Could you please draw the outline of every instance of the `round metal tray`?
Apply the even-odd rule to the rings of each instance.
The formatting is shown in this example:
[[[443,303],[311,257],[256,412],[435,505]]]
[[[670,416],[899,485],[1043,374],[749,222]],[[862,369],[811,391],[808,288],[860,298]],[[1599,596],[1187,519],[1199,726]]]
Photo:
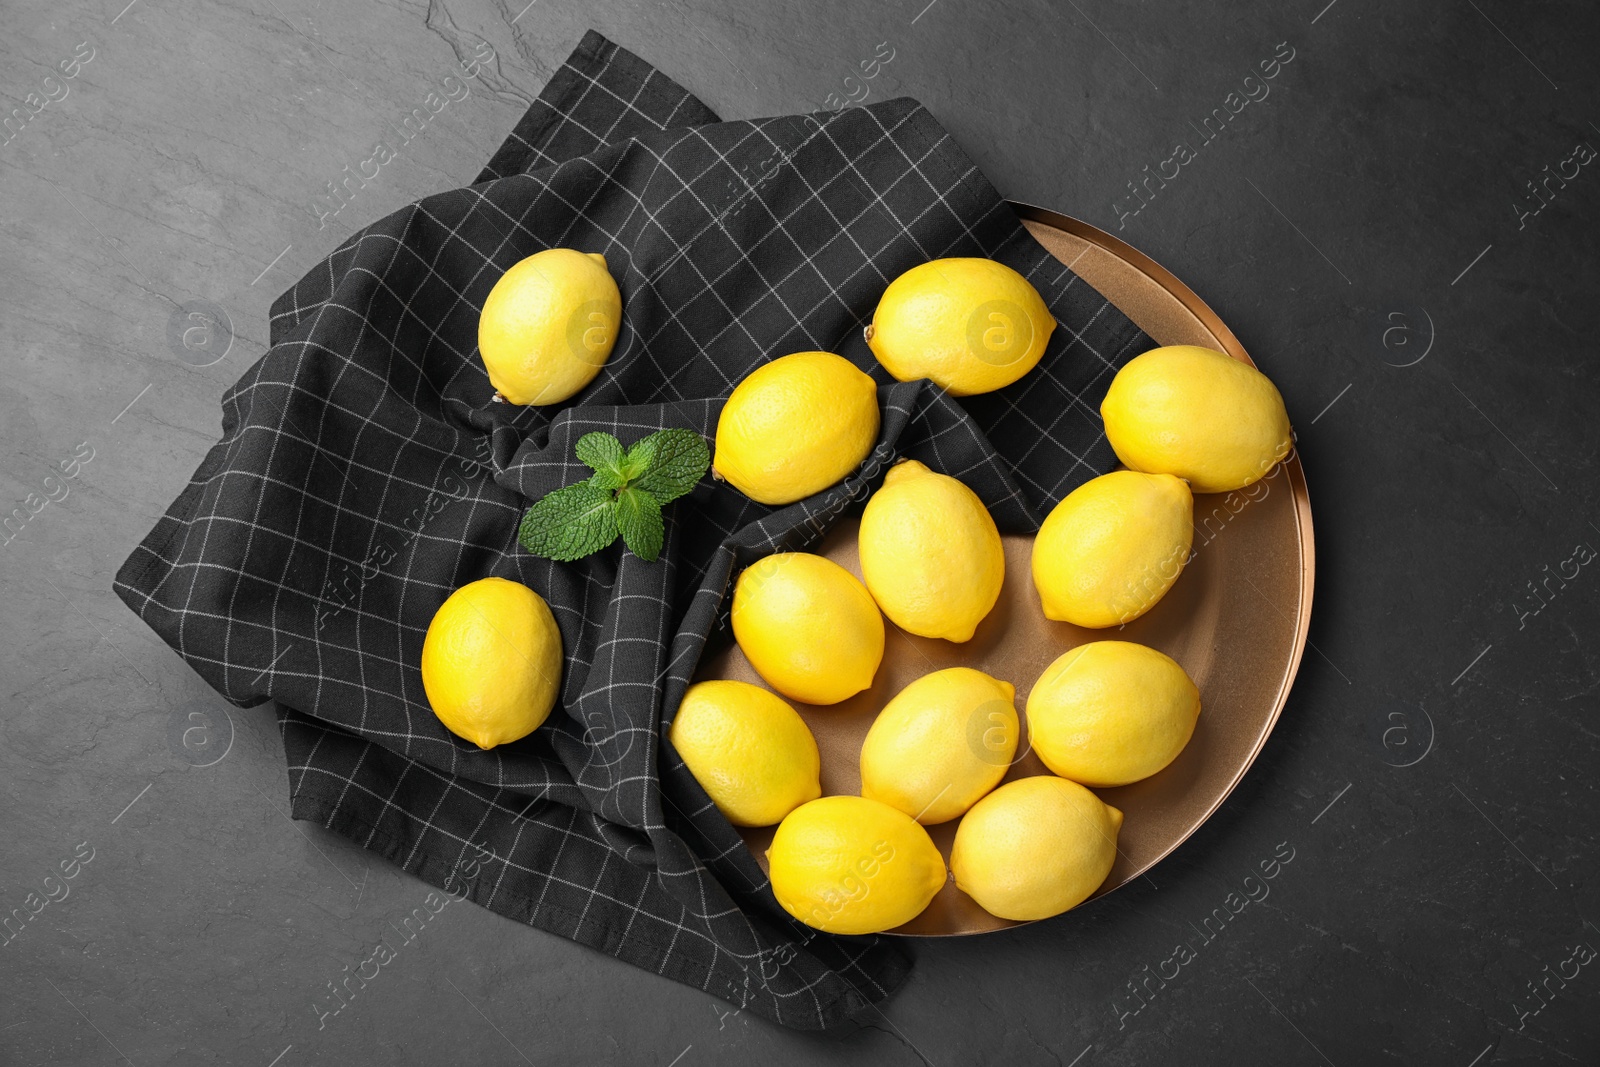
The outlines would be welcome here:
[[[884,662],[869,690],[838,705],[819,707],[792,702],[811,728],[820,748],[824,795],[859,793],[859,748],[877,712],[902,686],[932,670],[963,664],[1014,683],[1019,714],[1035,679],[1062,652],[1088,641],[1112,638],[1139,642],[1163,651],[1180,662],[1202,691],[1202,710],[1193,738],[1178,758],[1159,774],[1128,786],[1095,792],[1124,813],[1116,865],[1094,896],[1104,895],[1147,871],[1193,833],[1222,803],[1260,752],[1284,705],[1306,644],[1315,569],[1311,517],[1304,473],[1295,455],[1255,485],[1237,493],[1195,496],[1195,557],[1156,608],[1121,629],[1090,630],[1044,619],[1031,579],[1031,537],[1005,537],[1007,576],[999,601],[971,641],[960,645],[908,635],[889,622]],[[1014,205],[1025,226],[1051,253],[1106,296],[1160,344],[1198,344],[1252,362],[1235,336],[1197,295],[1162,267],[1118,239],[1086,223],[1045,209]],[[950,880],[924,912],[892,933],[924,936],[968,935],[1020,925],[988,914]],[[697,676],[762,682],[735,644],[704,661]],[[832,529],[817,551],[859,576],[854,521]],[[1026,729],[1006,780],[1050,772],[1026,746]],[[741,830],[747,845],[763,865],[774,827]],[[959,819],[928,829],[947,860]]]

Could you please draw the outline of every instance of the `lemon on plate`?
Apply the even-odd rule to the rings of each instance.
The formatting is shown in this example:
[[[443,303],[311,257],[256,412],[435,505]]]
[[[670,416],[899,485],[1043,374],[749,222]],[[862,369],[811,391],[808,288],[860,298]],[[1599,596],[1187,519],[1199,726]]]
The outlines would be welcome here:
[[[770,880],[777,902],[793,917],[817,929],[836,934],[869,934],[891,929],[913,919],[924,910],[948,878],[943,858],[923,827],[903,813],[880,802],[856,796],[830,796],[814,800],[795,809],[779,824],[767,853]]]
[[[485,750],[528,736],[546,720],[558,696],[562,665],[562,637],[545,599],[527,586],[503,578],[491,577],[474,581],[454,591],[437,610],[426,632],[421,658],[421,674],[426,696],[437,718],[453,733]]]
[[[1054,773],[1088,786],[1115,787],[1143,779],[1165,768],[1189,744],[1201,707],[1199,690],[1181,666],[1167,655],[1141,644],[1110,640],[1087,643],[1060,655],[1042,674],[1027,697],[1027,717],[1031,747]]]
[[[589,384],[606,363],[617,337],[622,315],[621,293],[601,254],[554,247],[529,256],[508,269],[492,288],[484,304],[478,324],[478,346],[491,383],[505,400],[516,405],[547,405],[565,401]]]
[[[896,278],[884,292],[864,335],[877,360],[900,382],[929,378],[956,397],[990,392],[1015,382],[1038,364],[1057,322],[1036,289],[1020,274],[1004,264],[986,258],[944,258],[917,265]]]
[[[1128,623],[1153,607],[1175,582],[1189,558],[1193,535],[1193,499],[1187,483],[1173,475],[1115,471],[1088,481],[1061,500],[1042,523],[1032,551],[1032,573],[1047,618],[1098,629]]]
[[[1116,840],[1123,818],[1121,811],[1104,803],[1083,785],[1047,775],[1018,779],[1004,785],[977,802],[958,825],[949,864],[957,886],[994,916],[1015,921],[1036,920],[1062,913],[1084,901],[1104,882],[1116,859]]]
[[[1013,685],[972,668],[954,667],[929,673],[907,685],[877,714],[860,752],[861,795],[889,804],[927,826],[957,818],[999,783],[1004,776],[1015,753],[1019,732]]]
[[[841,356],[825,352],[804,352],[782,356],[754,370],[733,390],[720,413],[716,430],[713,472],[752,499],[767,505],[789,504],[826,489],[856,469],[876,444],[880,421],[876,385],[870,377]]]
[[[797,712],[780,698],[758,686],[737,680],[711,680],[695,684],[686,691],[669,730],[670,742],[721,813],[735,826],[765,826],[777,823],[794,808],[821,795],[819,754],[815,739]]]
[[[835,704],[869,688],[881,662],[885,643],[884,619],[862,583],[837,563],[811,553],[772,554],[748,566],[736,582],[731,609],[731,622],[737,644],[758,674],[782,695],[811,704]]]
[[[893,467],[863,512],[858,537],[861,566],[867,588],[889,619],[910,633],[961,643],[971,639],[979,622],[990,613],[1000,593],[1005,571],[1002,542],[994,521],[978,496],[958,479],[932,471],[922,463],[910,459]]]
[[[1195,493],[1221,493],[1243,488],[1264,476],[1293,448],[1293,436],[1282,396],[1270,380],[1258,370],[1223,353],[1197,346],[1181,345],[1156,348],[1131,360],[1116,374],[1101,406],[1107,437],[1120,460],[1132,470],[1173,475],[1186,479]]]

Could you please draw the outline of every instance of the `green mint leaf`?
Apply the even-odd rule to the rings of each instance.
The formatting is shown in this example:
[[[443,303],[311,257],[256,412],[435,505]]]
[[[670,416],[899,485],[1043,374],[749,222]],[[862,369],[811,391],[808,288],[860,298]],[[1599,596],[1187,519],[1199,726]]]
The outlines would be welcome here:
[[[617,495],[615,511],[616,523],[629,550],[646,562],[654,562],[658,557],[664,542],[664,526],[660,504],[650,493],[635,487],[623,488]]]
[[[639,442],[627,450],[619,464],[619,468],[626,480],[625,484],[632,484],[649,466],[650,456],[639,449]]]
[[[604,432],[585,433],[576,443],[576,457],[595,472],[587,480],[549,493],[526,511],[517,534],[521,545],[535,555],[564,562],[579,559],[610,546],[620,533],[628,549],[647,562],[657,561],[664,543],[663,505],[691,491],[710,467],[710,452],[704,437],[688,429],[665,429],[649,435],[625,450],[615,436]]]
[[[710,453],[704,438],[693,430],[674,428],[659,431],[634,444],[628,451],[625,462],[630,466],[637,465],[640,471],[632,480],[631,485],[650,494],[661,506],[690,492],[701,479],[710,465]]]
[[[519,527],[518,540],[529,552],[541,557],[561,561],[572,561],[599,551],[614,542],[618,534],[618,508],[610,489],[591,479],[549,493],[528,509]]]
[[[620,441],[612,434],[596,431],[584,435],[576,442],[576,455],[579,460],[594,470],[600,483],[613,490],[620,488],[628,482],[630,476],[623,468],[624,450]]]

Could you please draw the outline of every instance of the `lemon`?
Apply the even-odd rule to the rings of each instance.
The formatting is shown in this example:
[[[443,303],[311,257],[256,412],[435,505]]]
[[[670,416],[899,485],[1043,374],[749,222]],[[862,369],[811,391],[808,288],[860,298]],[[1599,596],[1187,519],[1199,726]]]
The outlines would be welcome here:
[[[755,501],[773,506],[791,503],[830,487],[858,467],[877,441],[880,419],[875,382],[842,356],[824,352],[803,352],[780,357],[751,372],[732,392],[719,415],[712,471]]]
[[[894,466],[866,506],[859,527],[858,543],[864,582],[885,615],[902,628],[920,636],[964,642],[972,637],[976,627],[995,605],[1004,579],[1004,553],[997,527],[979,497],[958,479],[934,472],[913,459]]]
[[[795,809],[779,824],[767,853],[770,880],[777,902],[793,917],[815,928],[835,934],[877,933],[906,923],[923,911],[948,878],[943,858],[924,829],[905,814],[879,802],[856,796],[832,796],[814,800]]]
[[[1154,606],[1175,582],[1189,556],[1193,534],[1193,500],[1188,486],[1178,477],[1119,470],[1088,481],[1061,500],[1044,521],[1034,543],[1031,569],[1046,617],[1086,627],[1108,627],[1132,621]]]
[[[781,699],[761,687],[737,680],[716,680],[697,683],[686,691],[669,731],[670,742],[721,813],[735,826],[763,826],[775,824],[800,804],[821,796],[819,751],[812,734],[797,712]]]
[[[485,301],[479,320],[478,346],[491,383],[505,400],[518,405],[549,405],[566,400],[588,385],[607,361],[617,336],[622,314],[621,295],[602,255],[555,247],[535,254],[516,263],[497,281]]]
[[[1099,641],[1082,645],[1058,657],[1041,675],[1027,698],[1027,717],[1031,747],[1054,773],[1085,785],[1101,787],[1121,786],[1148,777],[1166,767],[1184,748],[1193,734],[1200,708],[1199,690],[1177,662],[1155,649],[1124,641]]]
[[[860,752],[861,795],[888,804],[928,826],[958,817],[1002,780],[1015,752],[1019,731],[1013,686],[972,668],[954,667],[929,673],[907,685],[882,709],[869,730]]]
[[[887,287],[866,330],[866,341],[881,364],[899,381],[929,378],[956,397],[990,392],[1015,382],[1037,364],[1057,322],[1036,289],[1020,274],[1006,265],[985,258],[948,258],[927,262],[902,273]]]
[[[1204,347],[1182,345],[1158,348],[1132,359],[1115,376],[1101,407],[1108,440],[1123,463],[1134,470],[1175,475],[1189,480],[1193,493],[1221,493],[1243,488],[1267,474],[1293,447],[1291,427],[1281,394],[1266,376],[1248,364]]]
[[[475,581],[454,591],[437,610],[426,632],[421,658],[421,675],[427,699],[440,722],[453,733],[485,750],[525,737],[545,721],[556,702],[562,669],[562,638],[546,601],[538,593],[515,581],[492,577]]]
[[[977,802],[959,823],[951,854],[951,870],[957,885],[993,916],[1018,921],[1042,919],[1068,910],[1089,897],[1107,878],[1116,858],[1116,838],[1123,820],[1122,811],[1105,804],[1083,785],[1048,775],[1020,779],[1007,783]]]
[[[849,571],[829,560],[810,553],[777,553],[747,566],[736,583],[730,617],[736,641],[756,672],[782,695],[811,704],[835,704],[869,687],[882,659],[886,636],[881,614],[864,586]]]

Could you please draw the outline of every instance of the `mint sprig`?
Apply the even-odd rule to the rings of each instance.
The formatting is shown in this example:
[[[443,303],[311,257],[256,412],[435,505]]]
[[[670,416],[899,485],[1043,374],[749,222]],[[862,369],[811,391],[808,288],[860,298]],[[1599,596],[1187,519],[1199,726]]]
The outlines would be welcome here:
[[[656,561],[664,542],[663,506],[694,489],[710,465],[710,451],[700,434],[684,429],[665,429],[649,435],[626,449],[614,435],[595,431],[581,437],[574,448],[577,458],[595,472],[588,479],[547,494],[527,510],[519,526],[518,541],[532,554],[560,561],[573,561],[607,548],[620,535],[629,551],[648,562]]]

